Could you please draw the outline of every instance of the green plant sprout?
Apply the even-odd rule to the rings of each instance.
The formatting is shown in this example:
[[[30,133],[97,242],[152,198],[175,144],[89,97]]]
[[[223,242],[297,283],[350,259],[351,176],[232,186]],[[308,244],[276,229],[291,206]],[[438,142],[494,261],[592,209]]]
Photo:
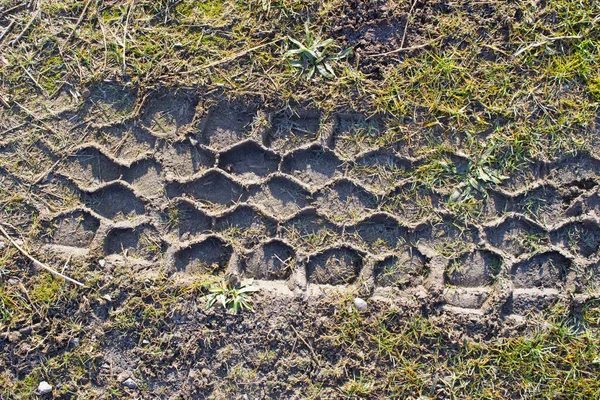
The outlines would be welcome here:
[[[219,283],[211,285],[208,289],[210,293],[205,297],[207,298],[206,309],[211,308],[215,303],[219,303],[227,310],[235,314],[245,309],[248,310],[253,311],[249,297],[254,292],[258,291],[258,289],[250,286],[242,286],[238,287],[227,278]]]
[[[451,195],[449,201],[452,202],[463,202],[472,198],[474,190],[486,196],[487,191],[484,185],[485,183],[499,184],[508,177],[503,175],[498,171],[492,168],[490,160],[493,147],[484,152],[481,156],[477,157],[474,161],[469,160],[464,170],[460,171],[454,166],[442,161],[442,165],[447,172],[460,175],[465,179],[466,184],[464,187],[455,189]]]
[[[336,75],[331,64],[331,61],[339,60],[347,57],[351,53],[352,48],[340,51],[336,54],[329,54],[330,46],[334,43],[333,39],[322,40],[322,38],[311,33],[307,23],[305,26],[305,36],[304,43],[288,36],[287,40],[297,47],[286,52],[284,56],[289,62],[292,67],[301,69],[303,73],[307,72],[307,80],[312,79],[316,71],[325,78],[332,79],[336,77]]]

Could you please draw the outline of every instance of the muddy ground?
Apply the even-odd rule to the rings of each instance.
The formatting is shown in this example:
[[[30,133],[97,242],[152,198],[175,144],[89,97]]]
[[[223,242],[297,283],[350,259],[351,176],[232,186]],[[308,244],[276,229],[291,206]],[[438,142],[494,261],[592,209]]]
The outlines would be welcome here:
[[[597,63],[597,4],[583,12],[569,2],[530,4],[446,2],[257,2],[250,5],[224,2],[99,2],[2,5],[0,144],[0,223],[7,233],[0,240],[0,391],[2,398],[31,398],[42,379],[54,386],[47,398],[238,398],[593,398],[600,394],[593,378],[597,371],[600,224]],[[308,20],[341,48],[353,48],[350,57],[334,64],[339,74],[333,82],[320,75],[310,81],[286,62],[279,46],[257,48],[250,43],[289,43],[282,35],[302,34]],[[249,297],[253,308],[234,315],[219,307],[205,308],[210,288],[227,279],[260,289]],[[81,289],[44,271],[29,260],[24,252],[86,285]],[[367,311],[358,311],[353,301],[357,297],[367,300]],[[179,42],[155,44],[183,32]]]

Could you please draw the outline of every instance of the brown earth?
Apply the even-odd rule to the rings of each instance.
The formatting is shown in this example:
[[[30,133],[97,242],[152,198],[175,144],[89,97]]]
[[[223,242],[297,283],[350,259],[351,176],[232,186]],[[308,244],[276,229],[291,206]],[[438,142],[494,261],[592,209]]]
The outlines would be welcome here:
[[[262,21],[261,41],[277,40],[276,17],[291,29],[312,17],[324,35],[354,49],[348,63],[372,85],[367,91],[358,84],[314,88],[290,79],[288,99],[262,75],[253,86],[223,84],[217,75],[190,74],[161,67],[143,79],[115,72],[91,81],[66,81],[50,95],[23,93],[12,72],[2,74],[0,122],[0,222],[11,237],[44,262],[87,284],[85,289],[74,288],[36,268],[5,239],[0,237],[0,367],[7,398],[27,398],[43,377],[55,386],[53,398],[476,398],[452,383],[453,368],[493,342],[538,332],[555,332],[541,315],[558,309],[572,321],[579,321],[600,295],[600,160],[597,119],[570,131],[575,147],[528,154],[496,184],[489,181],[463,204],[454,200],[455,190],[468,188],[479,156],[469,150],[496,139],[495,132],[530,123],[559,110],[530,104],[518,105],[510,117],[472,100],[465,105],[467,125],[483,127],[474,140],[466,129],[454,128],[461,118],[413,103],[410,110],[381,110],[382,100],[372,101],[398,64],[432,48],[469,49],[470,40],[484,42],[475,61],[496,62],[524,47],[515,43],[515,25],[532,12],[525,4],[450,2],[339,2],[322,7],[302,3],[302,12],[286,14],[286,7],[276,7]],[[254,311],[231,315],[218,308],[205,310],[207,284],[230,278],[262,289],[252,297]],[[492,371],[476,383],[492,398],[528,397],[529,392],[516,384],[512,369],[498,367],[501,385],[490,389]],[[361,314],[351,303],[355,296],[368,300],[369,310]],[[7,27],[10,8],[0,8],[0,23]],[[543,14],[550,30],[562,25],[549,14]],[[561,96],[568,99],[580,86],[565,86]],[[129,376],[139,383],[137,390],[122,387]],[[534,66],[514,72],[535,79]],[[233,35],[234,29],[224,25],[217,36]],[[400,339],[388,350],[386,338]],[[556,39],[557,49],[571,39]],[[588,360],[585,368],[595,369],[596,361]],[[514,151],[514,142],[499,153]],[[451,22],[461,16],[460,30]]]

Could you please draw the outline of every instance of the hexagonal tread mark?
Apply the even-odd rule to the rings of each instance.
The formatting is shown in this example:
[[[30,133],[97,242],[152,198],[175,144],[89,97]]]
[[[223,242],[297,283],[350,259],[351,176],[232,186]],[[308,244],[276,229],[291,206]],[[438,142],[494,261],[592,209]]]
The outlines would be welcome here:
[[[59,245],[72,247],[87,248],[93,240],[100,225],[100,221],[88,212],[84,210],[75,210],[57,216],[50,221],[49,226],[51,233],[49,238],[49,242]]]
[[[83,202],[90,208],[102,216],[109,219],[126,219],[145,214],[145,206],[143,201],[136,197],[133,191],[119,182],[116,182],[91,192],[87,192],[82,195]]]
[[[156,144],[157,139],[148,132],[132,123],[125,123],[123,124],[99,129],[93,132],[95,141],[106,149],[107,153],[120,160],[126,163],[136,160],[152,151]]]
[[[205,273],[216,273],[225,270],[233,252],[232,247],[220,238],[211,236],[199,242],[192,244],[185,248],[179,249],[175,254],[175,266],[178,271],[184,271],[188,273],[200,272]]]
[[[121,172],[121,166],[114,162],[95,147],[85,147],[80,149],[74,154],[67,157],[63,165],[59,168],[58,172],[72,179],[77,182],[82,183],[87,186],[106,182],[110,182],[119,179]]]
[[[552,164],[549,169],[547,179],[551,180],[559,184],[565,184],[582,183],[584,186],[589,185],[595,186],[600,176],[600,161],[589,154],[585,153],[581,153],[574,156],[570,156]]]
[[[299,147],[303,144],[318,140],[321,121],[321,116],[319,112],[302,112],[297,115],[290,116],[284,115],[279,115],[274,117],[271,129],[267,136],[266,141],[267,146],[278,151],[289,151]]]
[[[274,176],[264,183],[250,187],[248,194],[248,202],[261,208],[271,215],[277,218],[287,218],[309,205],[310,195],[304,188],[291,180],[281,176]]]
[[[439,208],[443,200],[441,196],[425,186],[411,183],[408,183],[396,188],[381,199],[380,205],[380,209],[395,215],[408,222],[415,223],[427,218]]]
[[[463,255],[450,261],[445,272],[445,282],[452,285],[465,288],[488,286],[492,284],[501,270],[502,266],[502,258],[496,254],[486,250],[475,250],[475,251],[463,254]]]
[[[155,261],[165,253],[166,249],[166,245],[155,228],[147,224],[143,224],[135,227],[115,227],[110,229],[106,236],[104,243],[104,253],[107,255],[116,254],[143,259],[149,261]]]
[[[526,192],[518,196],[515,200],[514,211],[522,212],[531,218],[548,226],[555,224],[557,220],[565,217],[566,209],[568,208],[570,201],[567,197],[563,196],[564,192],[551,185],[542,185]]]
[[[221,150],[231,146],[245,139],[250,134],[250,126],[255,115],[254,111],[238,103],[221,103],[210,110],[204,121],[201,131],[196,137],[201,143],[214,149]]]
[[[278,154],[264,148],[257,143],[251,140],[239,144],[221,154],[219,158],[219,168],[223,169],[232,174],[246,180],[254,180],[263,178],[277,171],[281,158]]]
[[[289,220],[282,223],[281,228],[282,235],[292,244],[305,251],[310,252],[330,246],[340,238],[341,230],[337,226],[333,224],[325,217],[318,214],[315,209],[306,209]]]
[[[295,253],[293,248],[283,242],[276,240],[272,240],[259,246],[246,257],[243,263],[243,270],[244,276],[251,278],[265,280],[285,280],[289,278],[294,270],[295,266]]]
[[[361,114],[356,114],[342,114],[338,115],[334,132],[334,142],[333,146],[336,152],[344,157],[348,158],[353,157],[364,151],[375,148],[381,143],[382,136],[385,131],[385,127],[379,118],[373,118],[367,119]]]
[[[319,190],[313,197],[314,199],[313,204],[324,214],[329,215],[331,219],[337,222],[354,222],[363,218],[366,213],[377,208],[377,197],[354,183],[346,179],[341,179]]]
[[[242,186],[234,181],[223,173],[216,170],[210,170],[205,174],[189,182],[183,183],[172,182],[167,185],[167,195],[172,198],[188,195],[196,199],[214,206],[223,206],[228,207],[241,200],[244,195],[244,190]]]
[[[132,114],[135,108],[137,92],[129,87],[119,85],[118,83],[102,82],[89,89],[90,94],[88,99],[85,103],[84,114],[88,119],[91,117],[97,122],[102,123],[110,123],[116,120],[123,119]]]
[[[308,185],[317,186],[321,186],[334,179],[343,176],[344,170],[342,161],[333,152],[318,145],[308,148],[295,151],[285,156],[282,165],[282,172],[286,173]]]
[[[184,199],[177,199],[167,206],[162,216],[163,222],[167,228],[169,234],[175,235],[178,239],[184,241],[189,240],[201,234],[209,233],[212,228],[213,218],[209,216],[201,210],[196,207],[192,202]]]
[[[260,241],[266,238],[271,237],[276,233],[277,221],[264,215],[247,204],[243,204],[215,219],[214,231],[218,232],[225,237],[245,247],[250,247],[255,245]]]
[[[490,221],[499,218],[509,212],[513,203],[513,199],[502,193],[493,189],[488,189],[487,194],[482,200],[482,204],[481,209],[483,218]]]
[[[582,221],[580,222],[572,222],[565,225],[552,232],[550,236],[553,243],[562,247],[569,251],[575,255],[579,255],[587,258],[600,256],[600,228],[595,221]]]
[[[208,169],[214,166],[215,162],[215,154],[200,146],[194,145],[188,140],[169,143],[171,142],[163,142],[157,151],[156,157],[170,176],[168,178],[179,177],[187,177]]]
[[[409,177],[413,167],[413,162],[407,159],[402,158],[389,151],[376,150],[362,155],[350,164],[348,172],[351,176],[355,177],[363,184],[373,190],[380,191],[386,191],[395,186],[403,179]]]
[[[499,186],[512,192],[518,191],[523,189],[544,178],[548,172],[548,167],[545,163],[537,161],[533,161],[525,166],[523,166],[509,175],[507,179],[503,180]]]
[[[375,284],[378,287],[396,287],[400,289],[404,289],[422,284],[428,273],[427,262],[424,256],[417,250],[411,247],[407,247],[392,256],[388,256],[383,260],[376,263],[374,268]]]
[[[587,293],[591,294],[596,295],[600,292],[600,261],[597,261],[591,264],[590,264],[578,271],[578,273],[575,279],[576,287],[576,291],[579,293]]]
[[[400,224],[396,219],[385,213],[376,213],[353,226],[346,229],[346,240],[361,248],[365,247],[372,253],[388,252],[401,247],[409,241],[409,230]]]
[[[571,261],[557,252],[551,251],[544,253],[538,254],[513,265],[511,269],[511,278],[515,288],[556,288],[560,287],[565,283],[568,272],[571,270]]]
[[[480,240],[479,232],[477,228],[469,224],[465,224],[462,220],[454,216],[445,215],[440,219],[436,218],[429,222],[419,225],[415,230],[411,239],[426,245],[438,254],[451,259],[456,257],[465,252],[475,249]]]
[[[493,226],[489,226],[485,228],[487,238],[490,244],[515,256],[519,256],[537,251],[546,247],[549,243],[549,239],[547,233],[538,226],[519,216],[506,218],[500,225]]]
[[[144,110],[141,116],[141,122],[150,132],[159,137],[172,137],[178,133],[182,128],[188,125],[193,121],[195,113],[195,108],[199,100],[193,92],[180,90],[182,91],[154,93],[144,106]]]
[[[311,256],[307,263],[307,278],[309,283],[317,284],[340,285],[352,284],[358,277],[363,266],[363,258],[361,254],[352,248],[343,246],[345,247],[332,248],[316,255]]]
[[[582,213],[589,214],[595,214],[596,217],[600,218],[600,192],[596,192],[582,200]]]
[[[144,195],[149,197],[153,197],[161,194],[164,190],[164,186],[162,180],[162,166],[153,159],[144,159],[133,163],[130,167],[123,170],[123,180],[131,184],[138,191]]]

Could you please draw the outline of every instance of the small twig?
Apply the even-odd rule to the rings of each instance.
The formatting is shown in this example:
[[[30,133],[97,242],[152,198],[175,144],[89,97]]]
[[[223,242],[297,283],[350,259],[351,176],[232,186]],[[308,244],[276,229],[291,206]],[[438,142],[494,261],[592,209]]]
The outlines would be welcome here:
[[[290,325],[296,334],[299,339],[305,344],[310,351],[313,358],[316,364],[319,365],[321,364],[317,356],[312,347],[299,333],[293,325]]]
[[[19,65],[24,71],[28,77],[32,80],[35,85],[46,98],[50,97],[49,96],[49,94],[47,92],[39,83],[33,76],[24,66],[19,63]]]
[[[124,26],[123,37],[123,72],[125,72],[126,68],[126,50],[127,32],[130,14],[134,4],[134,0],[131,0],[128,9]]]
[[[61,273],[65,274],[64,273],[70,262],[72,258],[72,254],[71,256],[70,254],[61,271]]]
[[[414,0],[407,16],[407,20],[405,25],[404,30],[401,41],[400,46],[401,49],[404,48],[404,45],[407,32],[410,20],[411,19],[413,10],[416,5],[417,1],[418,0]]]
[[[65,275],[49,267],[36,259],[28,253],[18,244],[16,242],[7,232],[2,225],[2,222],[0,222],[0,232],[11,242],[13,246],[17,248],[20,252],[37,266],[42,268],[53,274],[58,276],[70,282],[82,287],[86,287],[84,284]]]
[[[9,104],[7,96],[1,92],[0,93],[0,103],[7,108],[11,108],[10,104]]]
[[[56,130],[49,126],[43,121],[39,118],[31,111],[27,108],[18,102],[16,101],[12,101],[35,121],[39,122],[44,128],[56,135],[60,135],[59,134]]]
[[[29,29],[32,24],[39,14],[41,10],[37,9],[30,20],[21,32],[11,43],[11,45],[15,45],[25,34]]]
[[[366,54],[372,57],[376,57],[385,56],[397,53],[415,50],[427,47],[442,39],[442,37],[438,37],[438,38],[432,40],[426,43],[409,47],[404,48],[400,48],[384,53],[374,54],[370,54],[368,53]]]
[[[481,46],[484,47],[488,48],[492,50],[500,53],[506,56],[509,56],[509,54],[503,50],[493,45],[486,44],[484,43],[480,43]]]
[[[37,185],[39,183],[49,175],[63,159],[62,156],[45,171],[40,174],[33,183],[31,183],[30,187],[33,186]]]
[[[244,50],[231,56],[223,58],[223,59],[210,63],[191,70],[182,72],[182,74],[188,74],[196,72],[199,70],[204,69],[210,68],[221,64],[226,63],[243,56],[249,53],[259,49],[276,43],[282,40],[282,38],[279,38],[270,42],[261,44],[256,46],[249,49]]]
[[[22,3],[10,8],[0,12],[0,17],[4,17],[3,16],[11,13],[14,11],[16,11],[26,6],[26,4]]]
[[[100,18],[98,18],[98,22],[102,32],[103,37],[104,51],[104,60],[102,72],[106,71],[108,53],[107,46],[106,33],[104,28],[104,24],[102,23]]]
[[[75,33],[76,30],[78,29],[82,22],[88,8],[92,0],[88,0],[85,5],[76,24],[67,39],[65,43],[68,44]]]
[[[28,122],[24,122],[22,123],[17,125],[0,132],[0,137],[3,137],[9,133],[26,125],[27,125]]]
[[[6,35],[11,31],[15,24],[15,20],[12,20],[7,27],[0,36],[0,43],[1,43]]]
[[[575,39],[579,39],[583,37],[580,35],[577,35],[573,36],[562,36],[546,38],[547,39],[539,42],[532,43],[524,47],[513,54],[512,57],[515,58],[519,56],[525,52],[534,48],[542,46],[550,42],[557,40]]]

